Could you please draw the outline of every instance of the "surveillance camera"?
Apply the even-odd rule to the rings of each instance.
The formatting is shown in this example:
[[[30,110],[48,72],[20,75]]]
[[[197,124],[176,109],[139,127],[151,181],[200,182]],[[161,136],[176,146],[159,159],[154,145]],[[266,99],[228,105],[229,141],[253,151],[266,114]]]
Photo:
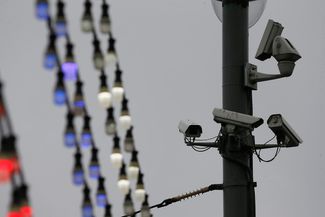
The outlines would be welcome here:
[[[281,24],[270,19],[268,22],[261,41],[256,54],[256,59],[262,60],[263,61],[270,58],[272,55],[272,47],[275,37],[280,36],[282,32],[284,27]]]
[[[302,141],[300,137],[297,134],[282,116],[281,114],[272,114],[267,121],[269,128],[273,131],[277,138],[279,144],[286,147],[294,147],[299,145]]]
[[[213,111],[214,119],[217,123],[233,125],[240,127],[248,128],[248,129],[252,130],[263,124],[263,119],[249,115],[235,112],[227,110],[215,108]]]
[[[202,132],[202,127],[199,125],[189,120],[184,120],[186,121],[181,120],[179,123],[178,128],[180,133],[181,132],[186,137],[194,137],[196,138],[201,136]]]
[[[278,62],[278,66],[281,74],[286,76],[290,76],[292,73],[294,69],[295,63],[297,60],[301,58],[300,54],[290,42],[289,40],[283,37],[279,36],[278,36],[274,38],[272,55]]]

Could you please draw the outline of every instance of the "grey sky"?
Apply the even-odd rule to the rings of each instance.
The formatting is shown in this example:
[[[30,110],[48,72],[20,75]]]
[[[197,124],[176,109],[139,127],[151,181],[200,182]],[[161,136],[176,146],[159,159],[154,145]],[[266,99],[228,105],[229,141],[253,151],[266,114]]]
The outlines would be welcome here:
[[[214,107],[222,107],[221,91],[222,43],[221,24],[215,15],[210,0],[166,0],[162,1],[142,0],[132,1],[111,1],[111,13],[126,90],[130,100],[130,110],[135,128],[134,133],[139,152],[140,162],[145,174],[145,184],[152,204],[159,202],[163,199],[211,184],[222,182],[222,160],[216,149],[203,153],[197,153],[184,145],[182,135],[178,134],[177,125],[180,119],[189,118],[203,125],[203,137],[210,137],[217,134],[219,127],[213,120],[212,111]],[[325,26],[324,1],[280,0],[269,0],[263,15],[257,24],[250,29],[250,62],[258,65],[260,72],[278,73],[275,59],[264,62],[257,61],[254,56],[268,19],[280,22],[285,28],[282,35],[293,43],[303,58],[297,62],[293,77],[262,83],[254,94],[254,115],[267,119],[270,114],[281,113],[305,141],[299,148],[283,149],[274,162],[261,164],[255,159],[255,170],[257,209],[257,217],[288,216],[294,217],[322,216],[325,202],[325,162],[323,138],[325,78]],[[47,31],[45,23],[36,20],[34,14],[34,1],[2,0],[0,4],[0,69],[15,129],[19,137],[19,148],[29,184],[31,197],[36,217],[80,216],[81,189],[72,185],[71,176],[73,151],[65,148],[62,141],[65,108],[53,107],[52,93],[56,72],[45,71],[42,67],[42,56],[47,40]],[[91,36],[80,32],[80,19],[83,1],[68,1],[67,8],[69,26],[82,78],[85,82],[85,91],[90,113],[93,118],[92,126],[100,153],[102,167],[107,178],[106,184],[110,201],[113,205],[114,217],[122,214],[122,197],[117,188],[117,171],[113,169],[109,161],[112,143],[110,138],[105,135],[103,125],[106,114],[97,102],[98,76],[91,63],[92,49]],[[166,208],[153,211],[155,217],[178,216],[196,217],[201,216],[222,216],[222,192],[214,192]],[[0,186],[0,216],[4,216],[8,208],[10,186]],[[264,125],[254,132],[257,142],[262,143],[272,137],[272,132]],[[97,19],[99,15],[99,1],[93,1]],[[113,81],[114,73],[109,71],[109,82]],[[271,151],[263,153],[267,157],[273,155]],[[103,216],[102,210],[97,210],[97,216]],[[102,36],[103,45],[106,49],[106,39]],[[90,155],[85,154],[86,166]],[[91,181],[94,190],[96,185]]]

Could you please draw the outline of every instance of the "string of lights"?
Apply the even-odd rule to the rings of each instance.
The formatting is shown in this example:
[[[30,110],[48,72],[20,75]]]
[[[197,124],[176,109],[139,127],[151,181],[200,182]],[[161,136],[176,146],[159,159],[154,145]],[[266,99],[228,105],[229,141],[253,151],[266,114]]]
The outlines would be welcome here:
[[[140,165],[138,159],[138,152],[135,147],[132,131],[133,129],[131,118],[128,107],[128,100],[125,93],[123,85],[118,55],[115,46],[115,39],[112,32],[112,28],[111,19],[109,15],[109,4],[104,0],[102,2],[101,9],[102,11],[99,24],[101,33],[108,35],[108,48],[105,57],[105,62],[100,46],[100,42],[97,35],[96,28],[94,24],[94,19],[92,13],[92,2],[89,0],[84,0],[84,11],[81,20],[81,30],[86,33],[92,32],[93,38],[93,60],[94,68],[100,72],[100,87],[98,95],[99,102],[103,107],[107,109],[106,133],[109,135],[113,135],[117,132],[115,120],[113,112],[114,108],[113,103],[121,103],[121,110],[119,119],[119,123],[122,129],[126,130],[124,142],[124,148],[125,152],[131,153],[130,163],[127,169],[127,175],[125,172],[126,168],[119,145],[119,139],[115,136],[113,140],[114,144],[111,156],[112,165],[116,168],[120,168],[120,172],[118,184],[121,191],[125,194],[124,207],[124,211],[126,214],[131,212],[134,208],[133,202],[131,197],[130,182],[129,180],[137,180],[135,191],[135,199],[144,205],[148,204],[148,196],[146,196],[143,179],[143,174],[140,170]],[[105,70],[105,63],[111,66],[115,66],[115,80],[113,84],[112,93],[110,93],[107,83],[107,76]],[[144,204],[146,198],[146,204]]]
[[[1,138],[0,159],[0,183],[6,183],[11,181],[11,186],[12,190],[11,195],[11,200],[7,217],[21,216],[22,217],[32,217],[32,207],[31,207],[28,195],[28,186],[25,180],[22,163],[19,156],[16,143],[16,136],[13,129],[9,113],[3,92],[2,87],[3,89],[2,81],[0,81],[0,134]],[[19,183],[17,183],[16,179],[19,179]]]
[[[105,207],[105,216],[111,216],[111,206],[108,201],[104,184],[105,178],[101,175],[98,157],[98,149],[95,144],[92,134],[90,124],[90,117],[87,111],[86,104],[83,94],[82,87],[83,83],[78,72],[78,66],[74,59],[73,49],[73,45],[69,37],[64,10],[65,3],[59,0],[57,3],[57,11],[55,25],[55,31],[53,31],[51,18],[48,12],[49,6],[47,0],[47,15],[41,16],[47,18],[50,35],[49,45],[46,52],[45,59],[51,61],[44,61],[44,63],[55,60],[57,64],[44,64],[45,68],[51,69],[54,67],[46,67],[49,66],[58,65],[57,82],[54,91],[54,101],[56,105],[66,105],[68,109],[66,130],[64,134],[65,144],[68,147],[76,147],[76,152],[74,156],[75,160],[75,164],[73,170],[73,182],[77,185],[84,185],[84,197],[82,205],[82,212],[84,217],[93,216],[93,208],[90,195],[90,189],[85,178],[82,162],[82,157],[81,148],[87,148],[91,147],[91,157],[89,167],[88,166],[90,179],[98,180],[98,186],[96,194],[96,203],[98,207]],[[66,52],[65,61],[61,64],[56,50],[55,39],[65,35],[66,43]],[[69,80],[75,81],[75,92],[72,107],[68,98],[68,93],[64,83],[64,81],[71,81]],[[81,134],[80,143],[78,142],[76,132],[73,121],[76,116],[83,117],[83,125]],[[36,6],[39,2],[37,0]]]

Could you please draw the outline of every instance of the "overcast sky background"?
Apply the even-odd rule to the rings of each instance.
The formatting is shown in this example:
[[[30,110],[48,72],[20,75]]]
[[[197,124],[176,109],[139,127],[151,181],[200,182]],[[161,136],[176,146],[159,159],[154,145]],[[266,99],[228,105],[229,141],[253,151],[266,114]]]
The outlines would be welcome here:
[[[135,128],[134,133],[141,165],[145,175],[145,186],[150,195],[150,204],[159,203],[165,198],[187,192],[214,183],[222,183],[222,160],[216,149],[199,154],[184,145],[182,136],[178,131],[177,126],[180,119],[190,118],[201,124],[204,132],[202,137],[211,137],[217,134],[220,126],[213,121],[212,111],[214,107],[222,108],[222,26],[214,13],[210,0],[166,0],[162,1],[142,0],[130,1],[110,1],[113,32],[116,37],[126,91],[130,101],[129,106]],[[272,163],[260,163],[255,159],[255,179],[258,184],[256,191],[257,217],[291,217],[322,216],[324,212],[325,194],[324,118],[325,68],[325,2],[321,0],[308,1],[298,0],[269,0],[260,21],[250,29],[250,62],[258,65],[259,71],[278,74],[277,63],[274,59],[263,62],[258,61],[254,57],[268,19],[280,22],[285,28],[282,35],[291,41],[303,57],[297,64],[292,77],[259,84],[259,90],[254,92],[254,115],[261,117],[266,121],[270,114],[281,113],[305,142],[300,147],[282,150],[278,157]],[[71,178],[74,151],[64,147],[62,137],[65,121],[65,108],[55,107],[52,102],[52,93],[56,71],[49,72],[42,68],[42,58],[48,35],[46,24],[35,19],[34,10],[34,1],[2,0],[0,4],[0,65],[1,77],[5,83],[5,91],[15,129],[19,137],[19,148],[30,189],[30,195],[36,217],[80,217],[81,189],[72,185]],[[121,216],[123,198],[117,188],[118,171],[113,169],[109,161],[112,144],[111,139],[105,135],[103,126],[107,113],[97,104],[98,72],[94,70],[91,60],[92,54],[91,36],[80,31],[80,19],[83,9],[83,1],[68,1],[66,11],[72,40],[75,44],[75,55],[79,64],[89,111],[93,118],[92,126],[96,142],[99,147],[102,168],[107,178],[106,185],[109,199],[113,206],[114,216]],[[223,216],[222,192],[213,192],[161,209],[152,210],[155,217],[196,216]],[[10,184],[0,186],[0,216],[5,216],[9,204]],[[274,136],[265,124],[253,132],[259,144]],[[96,21],[99,17],[100,1],[93,1]],[[273,150],[262,152],[266,158],[272,156]],[[114,76],[113,71],[108,71],[111,87]],[[101,37],[103,49],[107,47],[106,37]],[[87,151],[84,156],[84,163],[88,164],[89,156]],[[96,216],[103,216],[103,211],[96,208]],[[93,192],[97,183],[90,180]]]

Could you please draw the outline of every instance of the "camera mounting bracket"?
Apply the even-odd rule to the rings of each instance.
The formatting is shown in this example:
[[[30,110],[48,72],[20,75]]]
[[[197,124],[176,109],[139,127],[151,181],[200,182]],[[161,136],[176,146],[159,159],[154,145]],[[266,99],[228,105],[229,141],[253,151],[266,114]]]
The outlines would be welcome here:
[[[257,83],[260,82],[272,80],[290,76],[289,74],[269,74],[261,73],[257,71],[257,66],[253,64],[247,63],[245,67],[244,82],[245,87],[252,88],[250,89],[257,90]]]

